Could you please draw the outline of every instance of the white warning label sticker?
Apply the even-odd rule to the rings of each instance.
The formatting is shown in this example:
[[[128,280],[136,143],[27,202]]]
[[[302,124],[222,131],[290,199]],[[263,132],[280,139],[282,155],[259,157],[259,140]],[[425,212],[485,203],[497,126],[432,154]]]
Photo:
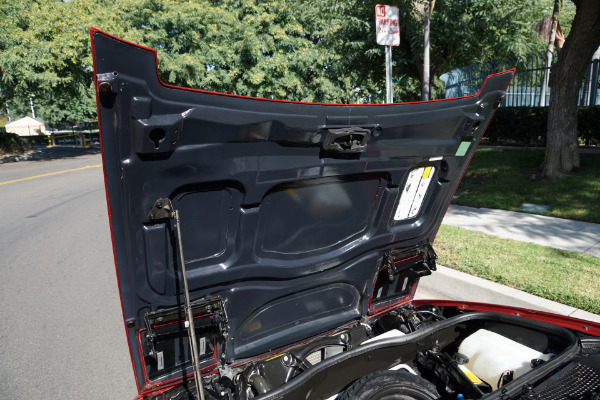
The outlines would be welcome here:
[[[206,354],[206,339],[205,337],[201,337],[199,341],[199,352],[198,350],[199,355],[203,355]]]
[[[164,355],[162,351],[156,353],[157,359],[157,370],[159,370],[159,371],[164,369]]]
[[[395,221],[411,218],[417,215],[421,208],[426,194],[432,180],[435,171],[435,167],[420,167],[410,172],[399,202],[394,218]]]

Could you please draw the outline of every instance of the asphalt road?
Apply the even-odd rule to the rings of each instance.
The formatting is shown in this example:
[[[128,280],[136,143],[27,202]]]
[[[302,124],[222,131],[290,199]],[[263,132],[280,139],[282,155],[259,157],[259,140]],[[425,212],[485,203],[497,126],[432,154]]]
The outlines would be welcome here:
[[[74,157],[67,151],[66,156],[56,159],[0,164],[0,204],[3,215],[0,219],[0,253],[2,257],[0,283],[0,399],[133,399],[137,393],[124,331],[116,281],[107,215],[100,154],[90,154]]]
[[[0,399],[133,399],[137,393],[123,327],[107,215],[100,154],[77,155],[81,152],[56,150],[49,153],[49,159],[0,164],[0,203],[3,215],[0,219],[0,254],[2,258],[0,283]],[[438,297],[437,293],[419,289],[418,298]]]

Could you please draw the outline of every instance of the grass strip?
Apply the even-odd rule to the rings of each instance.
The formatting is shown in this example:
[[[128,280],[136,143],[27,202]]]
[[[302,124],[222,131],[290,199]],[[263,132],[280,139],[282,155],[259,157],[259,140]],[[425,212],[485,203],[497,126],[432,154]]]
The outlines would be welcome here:
[[[554,301],[594,313],[600,314],[600,258],[573,252],[498,237],[457,227],[442,225],[437,235],[434,247],[439,257],[439,264],[533,294]]]
[[[569,219],[600,223],[600,154],[581,154],[581,167],[577,173],[560,179],[552,180],[530,180],[531,176],[537,173],[544,157],[544,151],[528,149],[511,149],[479,148],[475,154],[458,189],[453,203],[460,205],[517,211],[519,206],[524,203],[547,205],[551,208],[545,215]]]

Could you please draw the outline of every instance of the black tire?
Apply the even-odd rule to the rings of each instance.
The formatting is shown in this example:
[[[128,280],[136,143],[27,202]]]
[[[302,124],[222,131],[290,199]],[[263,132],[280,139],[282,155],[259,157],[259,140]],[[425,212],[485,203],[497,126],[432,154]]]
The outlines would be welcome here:
[[[340,400],[438,400],[440,397],[434,385],[422,378],[405,371],[391,371],[380,371],[366,375],[353,383],[343,394]]]

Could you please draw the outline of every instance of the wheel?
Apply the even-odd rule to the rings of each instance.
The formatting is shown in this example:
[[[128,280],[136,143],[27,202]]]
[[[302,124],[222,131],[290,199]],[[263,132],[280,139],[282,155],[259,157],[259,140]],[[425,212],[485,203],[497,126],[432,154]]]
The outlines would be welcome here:
[[[405,371],[379,371],[367,375],[354,382],[343,394],[340,400],[436,400],[440,398],[434,385],[422,378]]]

